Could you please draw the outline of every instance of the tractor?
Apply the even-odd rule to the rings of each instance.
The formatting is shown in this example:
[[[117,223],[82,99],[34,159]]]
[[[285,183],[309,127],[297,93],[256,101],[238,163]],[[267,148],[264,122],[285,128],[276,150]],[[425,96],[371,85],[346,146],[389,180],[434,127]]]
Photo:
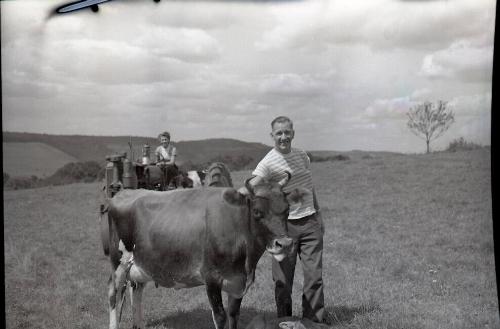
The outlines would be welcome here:
[[[150,148],[148,144],[144,144],[142,151],[142,158],[135,161],[128,159],[126,152],[114,154],[106,156],[106,162],[103,192],[103,199],[100,204],[99,215],[101,239],[105,256],[109,254],[109,239],[108,204],[109,200],[117,193],[123,189],[144,189],[160,191],[168,191],[172,189],[167,183],[167,172],[162,164],[158,164],[150,160]],[[186,172],[179,169],[179,174],[171,179],[173,182],[173,189],[180,188],[192,188],[208,186],[217,187],[233,187],[230,173],[226,165],[221,162],[213,162],[206,170],[198,171],[192,171]],[[198,184],[194,184],[193,179],[189,177],[195,177]]]

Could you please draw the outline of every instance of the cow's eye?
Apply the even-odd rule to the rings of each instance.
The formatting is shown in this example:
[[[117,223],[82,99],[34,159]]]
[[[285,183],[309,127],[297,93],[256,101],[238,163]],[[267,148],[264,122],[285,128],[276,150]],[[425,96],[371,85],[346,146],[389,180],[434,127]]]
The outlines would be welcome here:
[[[263,218],[263,211],[262,211],[259,209],[254,208],[253,211],[253,216],[255,219],[259,219]]]

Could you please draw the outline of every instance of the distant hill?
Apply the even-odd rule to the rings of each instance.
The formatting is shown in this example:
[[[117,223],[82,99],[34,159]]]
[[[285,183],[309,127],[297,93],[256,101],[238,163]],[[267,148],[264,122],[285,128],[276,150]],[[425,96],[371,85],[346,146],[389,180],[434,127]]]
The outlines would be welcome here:
[[[3,171],[7,173],[11,176],[28,176],[35,175],[39,178],[49,176],[59,168],[69,162],[74,162],[79,160],[62,151],[47,144],[36,142],[28,142],[24,143],[16,142],[7,143],[3,142]]]
[[[181,161],[189,161],[193,163],[202,163],[211,159],[228,157],[235,158],[244,156],[252,159],[245,167],[249,168],[254,167],[271,148],[272,147],[259,143],[250,143],[232,139],[206,139],[208,140],[190,141],[181,141],[176,144]]]
[[[3,132],[3,143],[10,143],[14,142],[19,143],[31,143],[36,142],[46,144],[59,150],[75,158],[79,161],[90,161],[105,162],[105,156],[117,152],[124,152],[128,151],[128,142],[130,137],[117,136],[119,137],[103,136],[67,135],[54,135],[29,133]],[[137,150],[140,150],[141,145],[147,142],[151,144],[156,142],[156,138],[138,137],[133,137],[134,144],[137,144]]]
[[[391,156],[399,156],[403,155],[402,153],[386,151],[364,151],[360,150],[342,151],[315,150],[316,151],[310,151],[309,154],[312,155],[312,161],[318,162],[322,159],[328,159],[335,158],[340,156],[344,159],[355,160],[373,158],[377,158]]]
[[[11,175],[18,175],[18,172],[31,171],[26,167],[20,167],[14,171],[17,163],[25,162],[40,163],[56,163],[61,166],[68,162],[81,161],[95,161],[104,164],[106,155],[124,152],[130,153],[128,142],[132,141],[133,159],[141,158],[141,147],[146,143],[151,144],[152,153],[158,144],[157,139],[152,137],[108,136],[62,135],[37,134],[33,133],[3,132],[4,158],[4,171]],[[260,143],[250,143],[232,139],[205,139],[207,140],[173,142],[178,151],[178,164],[191,167],[206,163],[215,159],[222,160],[226,159],[230,160],[237,159],[249,168],[254,167],[263,156],[268,152],[271,147]],[[10,166],[6,167],[6,158],[9,159]],[[37,175],[32,171],[23,175]],[[54,157],[61,160],[54,161]],[[60,153],[56,156],[54,151]],[[26,149],[28,144],[31,149]]]
[[[126,152],[130,155],[129,142],[132,141],[132,159],[139,159],[142,154],[142,146],[147,143],[151,146],[152,153],[158,144],[157,138],[151,137],[68,135],[58,135],[12,132],[3,132],[3,171],[12,176],[28,176],[35,175],[39,177],[48,176],[68,162],[76,162],[95,161],[104,166],[106,155]],[[173,142],[178,152],[178,164],[187,170],[203,168],[207,163],[215,161],[222,161],[229,165],[232,170],[248,169],[253,168],[272,147],[259,143],[251,143],[233,139],[218,138],[202,140]],[[377,157],[383,155],[398,154],[389,152],[370,152],[354,150],[349,152],[323,151],[309,151],[313,161],[327,160],[340,154],[352,160]]]

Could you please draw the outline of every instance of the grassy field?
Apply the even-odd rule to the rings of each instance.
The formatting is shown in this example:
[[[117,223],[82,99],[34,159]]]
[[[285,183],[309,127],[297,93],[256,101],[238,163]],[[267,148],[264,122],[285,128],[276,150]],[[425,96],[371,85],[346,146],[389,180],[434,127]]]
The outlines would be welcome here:
[[[3,142],[3,172],[8,173],[11,177],[16,176],[28,176],[35,175],[39,178],[52,175],[56,170],[68,163],[78,161],[77,159],[47,144],[34,142],[30,143],[7,143]]]
[[[327,308],[339,319],[333,328],[499,328],[492,228],[490,153],[487,149],[477,151],[423,155],[375,154],[369,158],[353,158],[347,161],[313,163],[313,174],[327,227],[324,256],[324,277]],[[100,245],[97,214],[98,184],[77,184],[64,186],[4,192],[4,218],[6,319],[8,328],[106,328],[108,324],[106,284],[110,267]],[[150,284],[145,291],[145,317],[148,328],[213,328],[204,287],[180,290],[157,288]],[[274,317],[274,302],[269,255],[264,255],[258,265],[256,281],[242,302],[241,329],[257,314]],[[301,270],[299,265],[294,290],[294,314],[300,315]],[[233,180],[238,188],[250,172],[233,172]],[[126,307],[122,321],[124,328],[131,328],[131,317]]]

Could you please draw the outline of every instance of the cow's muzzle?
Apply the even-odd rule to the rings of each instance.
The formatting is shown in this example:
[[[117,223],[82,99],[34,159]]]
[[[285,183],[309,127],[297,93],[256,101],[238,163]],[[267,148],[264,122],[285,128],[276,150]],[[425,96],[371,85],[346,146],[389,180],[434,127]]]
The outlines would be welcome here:
[[[277,261],[281,262],[290,251],[293,243],[293,241],[291,238],[284,236],[286,237],[277,238],[273,239],[270,244],[266,249]]]

